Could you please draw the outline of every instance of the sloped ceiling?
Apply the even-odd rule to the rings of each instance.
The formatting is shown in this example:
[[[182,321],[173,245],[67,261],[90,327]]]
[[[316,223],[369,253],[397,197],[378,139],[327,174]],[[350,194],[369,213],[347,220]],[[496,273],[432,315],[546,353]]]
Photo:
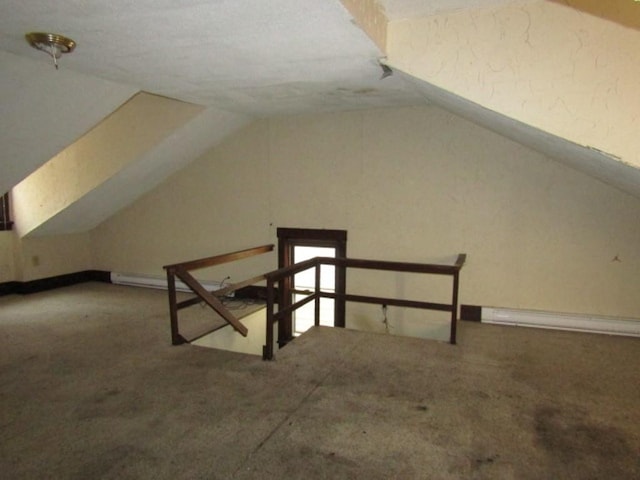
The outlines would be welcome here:
[[[134,199],[155,185],[151,178],[159,181],[184,163],[184,139],[198,139],[186,151],[198,156],[221,140],[221,132],[227,134],[254,117],[283,114],[414,104],[424,100],[393,77],[380,83],[381,70],[377,60],[383,54],[354,22],[339,0],[275,0],[268,2],[249,0],[206,2],[199,0],[174,1],[160,0],[115,0],[110,2],[62,0],[56,2],[8,0],[0,5],[0,82],[3,113],[0,117],[0,140],[5,147],[0,152],[0,191],[7,191],[118,108],[138,90],[208,107],[211,132],[206,136],[206,123],[194,122],[174,134],[158,149],[140,159],[140,164],[154,171],[144,183],[136,183]],[[38,233],[57,233],[88,228],[123,206],[121,198],[95,192],[41,226]],[[23,38],[28,31],[49,31],[69,36],[77,42],[76,51],[59,59],[60,69],[55,71],[50,57],[30,47]],[[126,179],[131,172],[113,178],[104,191],[127,189]],[[96,210],[97,197],[103,208]]]
[[[67,70],[53,71],[48,63],[38,62],[0,50],[0,160],[0,193],[7,191],[45,162],[76,140],[137,92],[136,88],[104,79]]]
[[[615,158],[555,137],[553,133],[501,115],[485,114],[483,107],[448,91],[447,86],[399,74],[380,80],[381,70],[377,60],[386,56],[366,35],[339,0],[229,0],[215,1],[193,0],[115,0],[111,1],[79,0],[5,0],[0,7],[0,144],[0,192],[8,189],[97,124],[133,94],[140,90],[212,108],[213,131],[226,133],[238,127],[238,113],[245,119],[264,116],[418,104],[433,100],[455,112],[467,112],[467,117],[546,153],[561,152],[564,161],[640,198],[640,187],[633,167],[619,165]],[[545,4],[548,0],[381,0],[377,2],[391,20],[513,5]],[[204,119],[182,129],[140,160],[138,173],[157,168],[159,174],[173,171],[189,159],[173,163],[165,152],[178,152],[186,138],[199,138],[199,146],[190,151],[193,156],[214,145],[222,135],[214,133],[207,138]],[[132,175],[133,170],[117,175],[103,193],[96,192],[82,205],[77,205],[55,225],[43,226],[43,232],[62,233],[69,229],[89,228],[124,205],[107,194],[112,185]],[[26,45],[24,34],[30,31],[48,31],[67,35],[79,43],[75,52],[60,59],[60,70],[55,71],[50,58]],[[581,0],[568,0],[560,2],[579,8]],[[91,215],[96,204],[103,205],[98,215]],[[361,0],[363,4],[377,5],[373,0]],[[539,147],[553,143],[553,149]]]
[[[430,102],[486,128],[546,155],[570,167],[596,178],[609,185],[632,195],[640,199],[640,169],[631,166],[604,152],[572,142],[513,119],[475,103],[434,85],[412,77],[403,73],[398,73]]]
[[[151,150],[140,156],[137,161],[119,171],[118,173],[92,190],[79,201],[66,208],[38,228],[33,234],[40,236],[82,232],[93,228],[108,218],[116,211],[127,206],[166,178],[206,152],[210,146],[217,143],[226,136],[247,123],[245,115],[221,111],[209,107],[204,112],[160,142]]]
[[[625,0],[594,2],[589,0],[497,2],[487,0],[484,7],[472,10],[457,10],[424,17],[403,17],[407,12],[390,10],[389,16],[399,18],[389,22],[387,33],[388,64],[411,75],[418,90],[424,93],[426,98],[501,134],[544,153],[639,198],[640,148],[640,91],[637,86],[640,75],[640,31],[627,26],[640,19],[640,2]],[[445,2],[424,2],[435,8]],[[396,0],[389,0],[389,7],[393,8]],[[461,3],[452,0],[446,4]]]

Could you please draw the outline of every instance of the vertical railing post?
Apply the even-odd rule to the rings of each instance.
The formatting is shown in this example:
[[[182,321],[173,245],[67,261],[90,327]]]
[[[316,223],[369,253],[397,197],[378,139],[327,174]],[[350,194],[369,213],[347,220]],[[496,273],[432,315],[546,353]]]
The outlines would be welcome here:
[[[184,342],[179,334],[177,300],[175,282],[175,274],[174,269],[170,268],[167,271],[168,299],[169,303],[170,322],[171,332],[171,339],[172,345],[178,345]]]
[[[450,344],[454,345],[456,344],[457,324],[458,300],[459,278],[459,270],[453,274],[453,287],[452,302],[451,323],[450,340]]]
[[[267,311],[265,344],[263,348],[263,360],[273,360],[274,333],[274,303],[275,296],[273,279],[269,278],[267,280]]]
[[[320,293],[321,266],[321,262],[316,258],[315,273],[315,289],[314,322],[315,327],[320,325],[320,304],[321,300]]]

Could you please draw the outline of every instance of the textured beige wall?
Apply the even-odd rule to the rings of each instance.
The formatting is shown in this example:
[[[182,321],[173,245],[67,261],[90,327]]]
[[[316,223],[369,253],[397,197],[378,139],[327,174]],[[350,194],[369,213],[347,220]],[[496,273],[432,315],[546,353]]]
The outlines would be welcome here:
[[[28,238],[21,239],[13,232],[0,232],[0,283],[12,281],[28,281],[87,270],[93,269],[93,259],[89,233],[81,234]]]
[[[640,75],[640,32],[562,5],[546,1],[531,1],[513,5],[461,11],[445,15],[391,21],[388,26],[388,63],[392,66],[500,113],[581,145],[590,146],[618,157],[629,164],[640,168],[640,137],[637,133],[640,128],[640,91],[637,86]]]
[[[423,107],[295,117],[260,121],[238,133],[92,232],[97,269],[161,275],[161,265],[276,241],[275,230],[278,226],[348,229],[348,256],[407,261],[451,261],[459,251],[470,255],[462,273],[461,302],[467,304],[634,317],[640,317],[640,248],[640,201],[436,107]],[[355,293],[391,294],[411,298],[446,299],[448,286],[404,276],[354,272],[349,274],[349,289]],[[260,268],[275,268],[275,257],[271,255],[251,265],[219,270],[206,276],[216,280],[228,272],[237,279]],[[353,322],[369,321],[381,312],[350,307]]]
[[[202,107],[145,93],[139,93],[77,141],[65,149],[15,187],[12,192],[12,197],[16,232],[22,237],[99,185],[110,178],[184,123],[202,111]]]
[[[16,268],[18,281],[27,281],[93,269],[93,259],[89,233],[78,234],[16,239]]]
[[[10,231],[0,231],[0,283],[14,281],[16,278],[14,259],[14,233]]]
[[[240,135],[232,135],[219,146],[172,177],[159,187],[97,228],[92,233],[97,268],[112,271],[159,276],[164,276],[163,265],[242,249],[273,242],[272,230],[268,225],[268,205],[264,197],[268,172],[264,157],[268,143],[268,131],[262,123],[245,128]],[[239,262],[231,270],[226,266],[210,271],[198,271],[196,276],[209,280],[221,280],[230,274],[237,280],[272,269],[276,263],[274,255],[267,254]],[[143,222],[136,225],[128,222]]]

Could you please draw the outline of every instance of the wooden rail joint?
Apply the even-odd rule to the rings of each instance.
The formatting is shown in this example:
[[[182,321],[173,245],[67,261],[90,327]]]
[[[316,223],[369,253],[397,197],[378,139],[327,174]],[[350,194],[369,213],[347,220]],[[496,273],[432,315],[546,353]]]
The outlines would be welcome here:
[[[275,245],[269,244],[224,254],[163,266],[167,276],[172,345],[177,345],[189,342],[179,333],[178,310],[197,304],[203,301],[216,312],[239,333],[246,337],[248,333],[246,326],[241,322],[227,309],[219,298],[238,289],[258,282],[264,279],[263,275],[228,286],[215,292],[210,292],[195,278],[188,272],[195,270],[231,262],[273,251]],[[175,285],[176,276],[183,282],[195,293],[196,297],[178,303]]]

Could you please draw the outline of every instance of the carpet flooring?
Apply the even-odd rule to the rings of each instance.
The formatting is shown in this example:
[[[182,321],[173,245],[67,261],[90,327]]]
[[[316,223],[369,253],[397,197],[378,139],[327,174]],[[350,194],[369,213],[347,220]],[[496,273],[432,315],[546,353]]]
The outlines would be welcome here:
[[[640,339],[486,325],[462,322],[456,347],[441,342],[322,327],[312,329],[278,352],[274,362],[263,362],[259,357],[186,345],[170,346],[166,292],[95,283],[89,283],[32,295],[0,297],[0,477],[8,479],[456,479],[639,479],[640,471]]]

